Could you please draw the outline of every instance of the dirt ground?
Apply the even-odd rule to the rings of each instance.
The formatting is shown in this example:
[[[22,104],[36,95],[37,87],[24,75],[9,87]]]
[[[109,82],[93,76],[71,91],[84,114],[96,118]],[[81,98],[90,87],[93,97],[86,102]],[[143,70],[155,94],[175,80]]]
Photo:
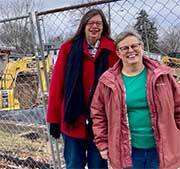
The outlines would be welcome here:
[[[31,168],[38,168],[43,169],[50,168],[50,158],[51,156],[49,148],[47,141],[43,140],[40,138],[35,140],[31,140],[27,138],[22,137],[18,135],[15,135],[7,133],[0,131],[0,169],[6,168],[7,169],[12,169],[19,168],[17,169],[24,168],[22,169]]]

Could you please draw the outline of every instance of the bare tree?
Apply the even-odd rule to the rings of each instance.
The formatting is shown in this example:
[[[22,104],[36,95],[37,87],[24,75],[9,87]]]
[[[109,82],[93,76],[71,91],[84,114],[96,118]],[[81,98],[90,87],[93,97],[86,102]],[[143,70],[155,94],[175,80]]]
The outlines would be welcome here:
[[[42,0],[36,1],[38,0],[4,0],[0,6],[0,13],[1,19],[9,19],[9,21],[1,22],[0,27],[0,37],[1,41],[7,46],[10,46],[15,47],[18,53],[27,54],[28,52],[28,54],[32,53],[32,38],[31,27],[29,18],[24,18],[16,20],[12,20],[9,18],[24,16],[28,15],[29,13],[30,12],[42,7],[43,3],[42,4]]]
[[[163,52],[167,54],[169,53],[176,52],[174,53],[180,52],[180,29],[175,27],[171,29],[165,33],[159,44],[160,44],[160,47]]]
[[[22,24],[13,22],[13,23],[8,22],[8,23],[2,25],[0,30],[1,30],[0,34],[0,38],[3,43],[7,46],[11,46],[15,47],[18,53],[24,54],[28,54],[32,53],[31,48],[32,50],[32,35],[29,29]]]

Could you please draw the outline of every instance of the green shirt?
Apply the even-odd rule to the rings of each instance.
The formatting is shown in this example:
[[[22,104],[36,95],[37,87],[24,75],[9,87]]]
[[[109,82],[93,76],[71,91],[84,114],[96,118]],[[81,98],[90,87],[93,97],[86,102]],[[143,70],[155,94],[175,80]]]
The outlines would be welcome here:
[[[140,148],[150,148],[155,147],[155,143],[152,129],[149,109],[147,101],[146,88],[146,83],[147,71],[145,67],[142,72],[137,75],[133,76],[130,76],[122,75],[123,80],[125,85],[126,93],[126,100],[128,116],[130,130],[131,132],[131,142],[133,147]]]

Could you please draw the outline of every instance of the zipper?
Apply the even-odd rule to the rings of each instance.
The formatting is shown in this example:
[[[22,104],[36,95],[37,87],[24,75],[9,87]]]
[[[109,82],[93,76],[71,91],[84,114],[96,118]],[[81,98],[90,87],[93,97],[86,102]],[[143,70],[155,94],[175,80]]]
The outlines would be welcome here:
[[[120,78],[119,78],[118,82],[119,84],[120,89],[121,87],[122,93],[122,102],[123,112],[121,112],[125,115],[122,115],[126,117],[122,117],[122,116],[121,114],[121,118],[120,120],[122,126],[122,120],[126,119],[126,125],[128,130],[127,130],[129,138],[129,154],[132,154],[131,138],[131,136],[129,126],[128,114],[127,110],[126,97],[126,89],[124,83],[120,81]],[[121,160],[121,164],[123,164],[122,161],[122,156],[119,157],[121,157],[120,162]],[[120,137],[123,138],[121,133]],[[121,144],[119,145],[123,146],[123,144]]]

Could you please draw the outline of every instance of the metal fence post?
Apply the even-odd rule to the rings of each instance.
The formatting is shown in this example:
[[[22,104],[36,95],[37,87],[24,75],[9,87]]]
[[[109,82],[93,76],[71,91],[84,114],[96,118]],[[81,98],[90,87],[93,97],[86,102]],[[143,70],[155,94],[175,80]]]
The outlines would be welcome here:
[[[36,12],[32,13],[30,13],[31,28],[32,34],[32,41],[34,49],[34,51],[33,51],[36,57],[37,65],[38,69],[38,73],[40,85],[41,92],[42,94],[44,110],[44,118],[46,115],[47,107],[45,99],[45,96],[43,91],[43,87],[42,80],[41,76],[39,63],[38,60],[39,62],[39,57],[36,55],[38,55],[37,44],[36,37],[35,26],[36,24],[36,28],[38,33],[39,40],[41,45],[42,48],[42,41],[40,34],[41,34],[39,24],[38,15],[37,17]],[[56,164],[55,151],[54,152],[53,142],[49,132],[49,125],[46,123],[48,130],[47,132],[50,145],[52,157],[53,163],[55,169],[59,169],[58,168]],[[48,90],[48,79],[47,75],[45,62],[43,62],[43,67],[45,71],[44,74],[45,72],[46,82],[46,87]],[[44,61],[44,54],[45,53],[41,52],[41,56],[43,59]],[[58,159],[59,168],[60,167],[61,169],[60,163]],[[43,51],[43,50],[41,47],[41,51]]]

